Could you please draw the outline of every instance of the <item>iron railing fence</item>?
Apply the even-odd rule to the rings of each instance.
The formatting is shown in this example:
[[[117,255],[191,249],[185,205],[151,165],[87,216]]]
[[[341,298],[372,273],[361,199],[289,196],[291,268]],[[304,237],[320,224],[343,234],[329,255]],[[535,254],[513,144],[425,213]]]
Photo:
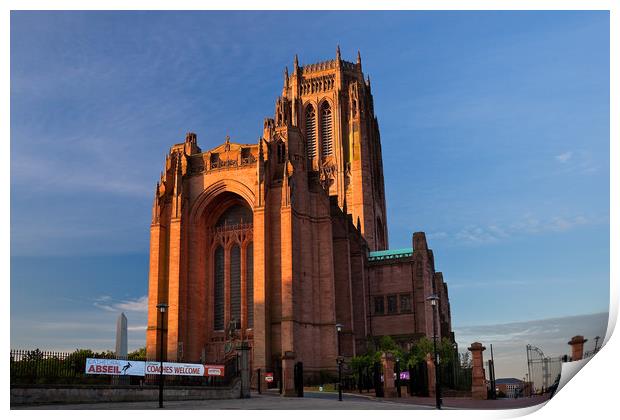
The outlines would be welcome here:
[[[10,385],[46,384],[53,385],[129,385],[144,386],[157,385],[159,381],[159,374],[148,374],[141,376],[94,375],[85,373],[87,358],[101,358],[112,359],[116,357],[111,353],[96,353],[87,350],[71,352],[42,351],[38,349],[34,350],[10,350]],[[230,386],[235,378],[239,377],[239,357],[235,355],[225,362],[225,371],[223,377],[204,376],[203,377],[163,375],[165,386]],[[134,356],[123,357],[124,360],[147,361],[160,361]],[[202,362],[183,361],[186,363],[195,363],[202,364]],[[210,364],[222,364],[220,363],[206,363]]]
[[[587,351],[584,352],[583,357],[584,359],[587,358],[594,356],[600,349],[600,347],[595,347],[594,349]]]
[[[462,367],[460,364],[453,361],[447,361],[449,362],[439,364],[440,376],[439,374],[441,388],[458,391],[471,391],[472,379],[472,369],[467,367]]]

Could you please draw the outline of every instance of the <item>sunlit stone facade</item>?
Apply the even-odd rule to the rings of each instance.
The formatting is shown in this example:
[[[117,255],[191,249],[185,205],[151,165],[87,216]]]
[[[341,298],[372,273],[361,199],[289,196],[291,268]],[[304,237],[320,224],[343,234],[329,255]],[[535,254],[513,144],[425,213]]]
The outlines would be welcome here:
[[[274,118],[266,118],[257,143],[241,144],[230,140],[209,151],[201,151],[195,134],[188,132],[184,141],[171,147],[155,191],[151,229],[147,350],[150,358],[159,355],[159,320],[156,305],[161,302],[169,304],[163,326],[165,352],[170,360],[221,362],[226,359],[231,330],[236,340],[248,340],[252,349],[252,368],[266,372],[283,367],[285,393],[292,388],[292,365],[302,360],[305,376],[336,370],[337,344],[336,324],[342,324],[341,351],[347,358],[364,351],[375,336],[390,335],[405,346],[420,336],[433,336],[432,311],[425,297],[436,292],[441,298],[437,326],[442,337],[452,337],[448,294],[441,273],[435,273],[433,256],[422,233],[413,234],[411,249],[381,252],[389,248],[381,144],[369,78],[365,80],[359,55],[355,63],[341,60],[339,49],[335,59],[300,67],[296,56],[291,74],[285,70],[282,94],[276,101]]]

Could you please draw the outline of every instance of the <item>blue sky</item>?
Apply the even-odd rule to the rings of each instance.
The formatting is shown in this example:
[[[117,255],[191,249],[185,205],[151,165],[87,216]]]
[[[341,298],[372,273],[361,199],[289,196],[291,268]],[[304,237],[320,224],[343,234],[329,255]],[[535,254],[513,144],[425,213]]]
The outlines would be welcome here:
[[[333,58],[337,44],[350,62],[360,48],[365,73],[370,75],[381,130],[391,248],[410,247],[412,231],[425,231],[450,290],[454,326],[464,328],[605,312],[609,302],[609,16],[607,12],[11,12],[11,342],[13,347],[113,348],[115,318],[122,309],[129,318],[130,348],[144,343],[150,210],[152,193],[168,147],[194,130],[203,150],[222,143],[226,135],[241,143],[255,142],[261,134],[262,119],[273,114],[275,100],[281,89],[283,70],[297,52],[302,64]]]

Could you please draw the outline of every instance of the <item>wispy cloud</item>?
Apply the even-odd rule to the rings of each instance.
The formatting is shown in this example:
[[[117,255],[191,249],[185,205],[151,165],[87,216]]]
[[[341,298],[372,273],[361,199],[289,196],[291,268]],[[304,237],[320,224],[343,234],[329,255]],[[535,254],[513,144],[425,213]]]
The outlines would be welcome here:
[[[485,358],[489,356],[490,343],[493,347],[497,377],[513,377],[522,378],[527,370],[525,347],[528,343],[538,347],[548,356],[555,357],[570,353],[570,347],[566,344],[574,335],[582,335],[587,339],[586,350],[591,350],[595,343],[594,336],[599,336],[599,346],[603,341],[607,327],[608,313],[593,314],[508,323],[472,326],[454,327],[455,335],[461,352],[465,351],[470,344],[477,341],[486,346]]]
[[[146,331],[147,327],[147,325],[141,325],[137,326],[128,326],[128,331],[138,331],[142,332]]]
[[[587,150],[578,150],[574,151],[565,151],[553,157],[560,164],[557,171],[554,173],[557,175],[565,175],[569,173],[575,173],[588,174],[598,172],[600,165],[592,156],[591,152]]]
[[[486,281],[467,281],[451,280],[449,286],[450,289],[454,289],[465,288],[469,289],[474,288],[488,288],[490,287],[501,288],[513,286],[524,286],[532,283],[527,281],[521,280],[508,280]]]
[[[517,236],[522,236],[527,234],[534,235],[552,232],[558,233],[567,231],[581,226],[599,223],[601,221],[597,218],[590,218],[582,215],[570,216],[555,216],[545,219],[541,219],[531,214],[527,214],[515,222],[495,223],[484,225],[470,224],[452,232],[442,231],[432,232],[428,235],[430,239],[453,241],[462,244],[483,244],[496,243]]]
[[[57,156],[53,155],[31,155],[25,154],[11,163],[11,178],[13,184],[32,191],[48,190],[52,188],[56,191],[61,190],[72,192],[89,191],[98,191],[110,194],[148,196],[153,192],[150,183],[144,179],[144,175],[135,170],[128,157],[119,157],[109,150],[103,151],[104,143],[109,146],[110,142],[105,139],[97,139],[93,138],[74,147],[83,151],[82,157],[68,158],[72,155]],[[72,154],[76,154],[75,149]]]
[[[136,299],[123,300],[119,301],[114,301],[110,296],[102,296],[96,299],[93,305],[100,309],[111,312],[135,312],[146,313],[148,306],[148,296],[145,295]]]
[[[569,161],[571,158],[573,154],[571,151],[567,151],[555,156],[555,159],[561,163],[565,163]]]

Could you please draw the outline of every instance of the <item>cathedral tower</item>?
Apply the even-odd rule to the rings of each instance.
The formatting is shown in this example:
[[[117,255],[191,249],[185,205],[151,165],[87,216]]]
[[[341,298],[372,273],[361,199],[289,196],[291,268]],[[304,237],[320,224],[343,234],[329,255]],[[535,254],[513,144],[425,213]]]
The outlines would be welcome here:
[[[328,183],[329,195],[337,197],[339,207],[350,214],[372,250],[388,249],[388,241],[385,196],[380,136],[377,119],[374,113],[373,97],[369,78],[364,79],[359,51],[355,63],[343,60],[338,46],[335,59],[308,65],[300,66],[295,55],[292,74],[285,71],[282,98],[290,107],[291,125],[298,127],[303,135],[309,172],[315,173],[324,182]]]

